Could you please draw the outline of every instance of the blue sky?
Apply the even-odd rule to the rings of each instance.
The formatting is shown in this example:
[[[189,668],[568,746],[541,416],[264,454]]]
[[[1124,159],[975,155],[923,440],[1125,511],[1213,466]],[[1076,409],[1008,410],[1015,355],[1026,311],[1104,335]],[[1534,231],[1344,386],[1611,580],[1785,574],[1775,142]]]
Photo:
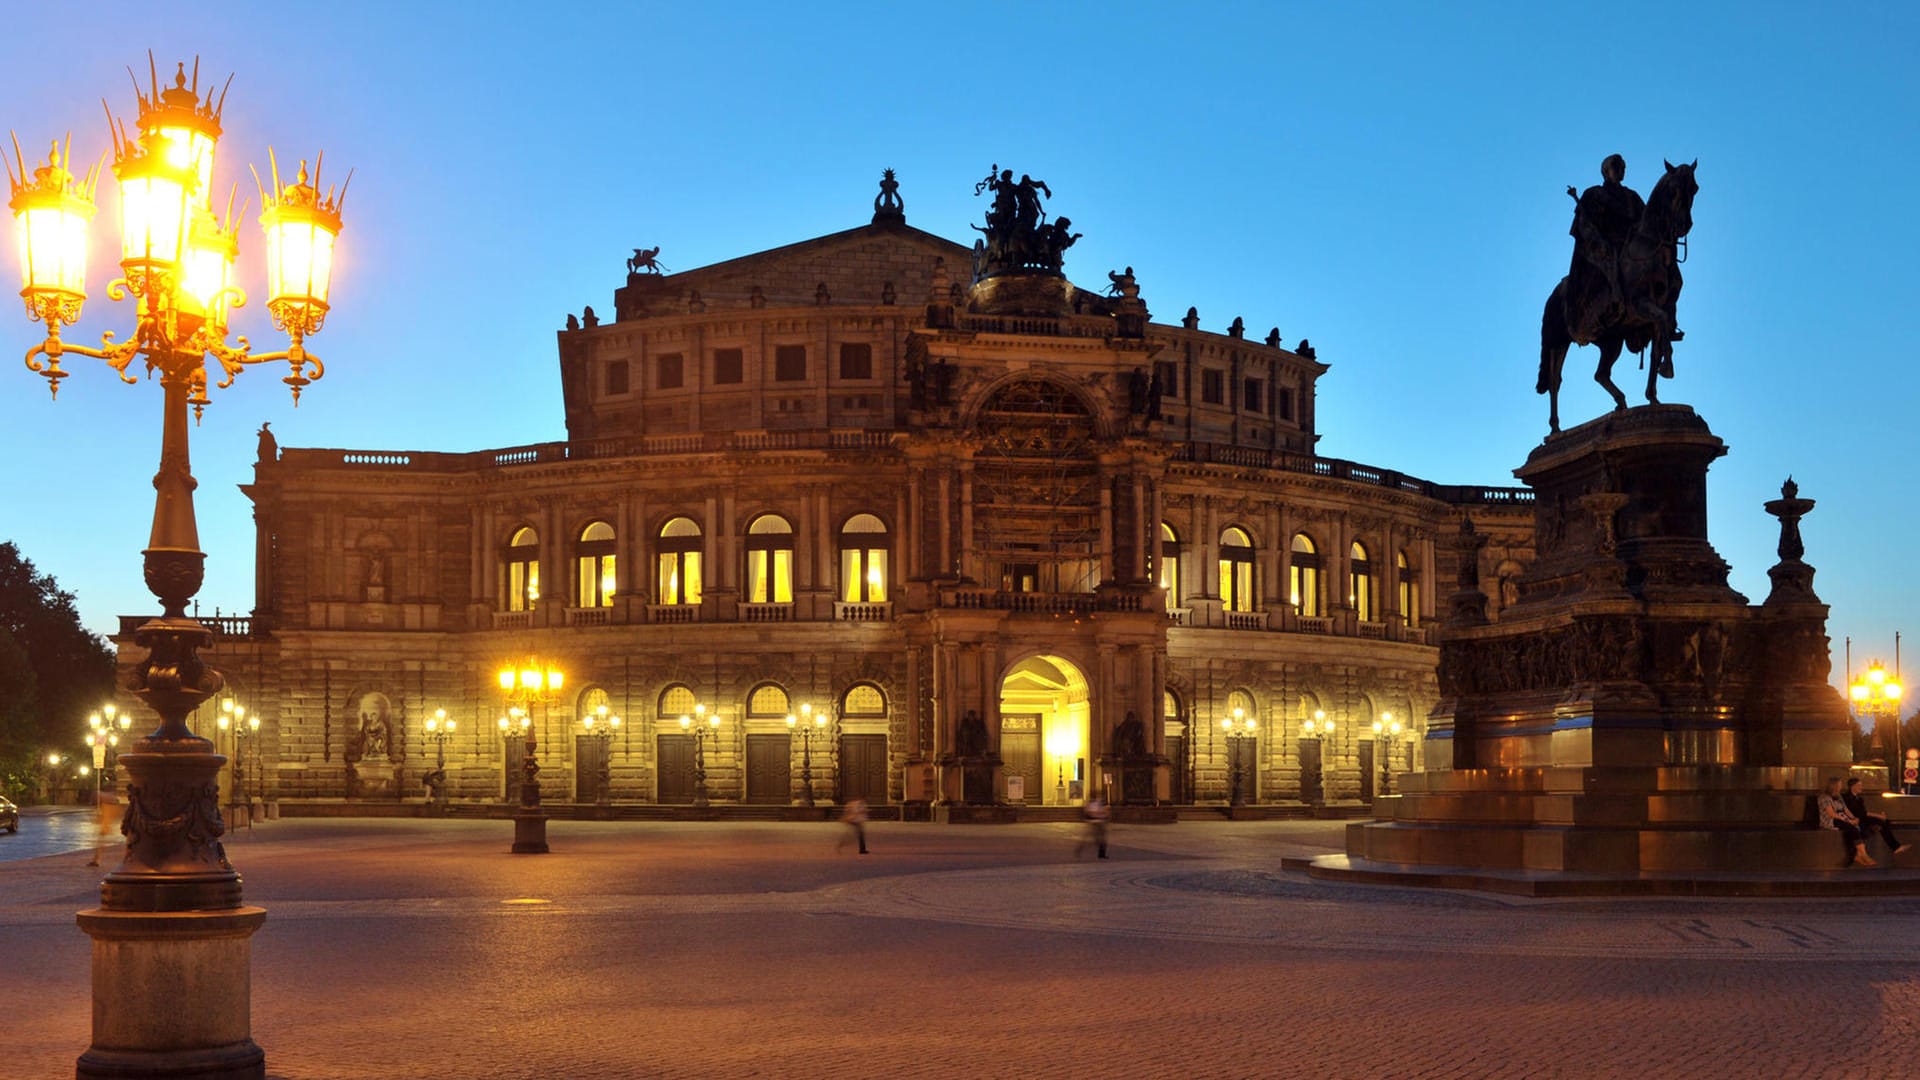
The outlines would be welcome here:
[[[252,607],[250,505],[242,494],[261,420],[287,445],[463,450],[562,437],[553,331],[586,303],[607,312],[630,248],[656,245],[675,271],[865,223],[881,167],[898,169],[910,224],[965,241],[983,209],[971,186],[994,161],[1046,180],[1082,238],[1066,269],[1085,284],[1132,264],[1156,318],[1173,322],[1191,304],[1214,330],[1243,315],[1251,331],[1311,338],[1331,370],[1320,382],[1321,451],[1445,482],[1504,483],[1545,431],[1545,400],[1532,394],[1541,303],[1569,262],[1567,184],[1590,185],[1605,154],[1624,154],[1630,184],[1645,192],[1665,158],[1701,162],[1676,378],[1662,397],[1694,406],[1732,448],[1711,473],[1710,527],[1738,587],[1758,602],[1778,534],[1760,506],[1790,472],[1818,506],[1804,529],[1840,667],[1842,637],[1886,660],[1920,593],[1907,559],[1920,519],[1910,488],[1920,370],[1905,334],[1916,305],[1917,18],[1904,4],[1822,10],[1806,5],[1035,5],[547,4],[533,26],[524,5],[332,3],[271,21],[271,7],[105,3],[14,10],[0,52],[0,119],[30,149],[70,129],[88,160],[108,146],[99,100],[132,114],[125,66],[202,56],[203,79],[235,72],[216,183],[254,190],[244,165],[326,151],[329,170],[355,167],[328,328],[309,343],[329,367],[294,410],[273,369],[247,371],[193,434],[202,539],[210,558],[202,612]],[[15,470],[0,506],[0,532],[75,592],[91,627],[154,608],[138,576],[158,445],[158,386],[121,387],[100,364],[79,357],[56,405],[24,366],[0,367],[0,437]],[[82,341],[132,320],[105,296],[114,213],[104,198]],[[1562,411],[1570,424],[1602,410],[1590,348],[1570,356]],[[257,303],[235,317],[261,350],[279,343]],[[258,232],[243,230],[243,283],[261,289]],[[10,338],[22,353],[39,335],[16,307]]]

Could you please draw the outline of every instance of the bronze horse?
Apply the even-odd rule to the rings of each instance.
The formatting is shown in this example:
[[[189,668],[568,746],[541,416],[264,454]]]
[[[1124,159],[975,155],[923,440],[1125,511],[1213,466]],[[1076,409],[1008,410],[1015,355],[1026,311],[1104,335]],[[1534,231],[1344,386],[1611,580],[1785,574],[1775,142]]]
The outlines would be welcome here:
[[[1620,255],[1618,274],[1624,305],[1614,305],[1604,292],[1572,298],[1571,303],[1590,305],[1580,310],[1569,309],[1569,277],[1560,281],[1546,302],[1541,329],[1541,356],[1536,392],[1550,395],[1550,430],[1559,432],[1558,399],[1563,365],[1569,348],[1575,344],[1597,344],[1602,352],[1594,378],[1614,399],[1616,412],[1627,409],[1626,397],[1611,379],[1611,372],[1624,346],[1637,354],[1651,347],[1646,393],[1648,403],[1658,403],[1656,384],[1659,377],[1673,377],[1672,346],[1677,337],[1675,309],[1683,283],[1676,248],[1692,227],[1691,206],[1698,187],[1694,177],[1697,161],[1679,166],[1664,162],[1666,171],[1649,194],[1644,211]],[[1585,324],[1601,327],[1591,340],[1576,341],[1573,328]],[[1583,318],[1595,304],[1611,307],[1597,319]]]

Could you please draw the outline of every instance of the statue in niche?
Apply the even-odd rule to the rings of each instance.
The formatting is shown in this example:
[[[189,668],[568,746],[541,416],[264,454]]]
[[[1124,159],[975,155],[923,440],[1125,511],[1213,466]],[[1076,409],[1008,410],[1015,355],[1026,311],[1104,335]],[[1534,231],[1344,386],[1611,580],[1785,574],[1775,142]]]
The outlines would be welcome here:
[[[363,556],[364,570],[363,593],[367,600],[376,601],[384,599],[387,573],[387,554],[381,551],[369,551]]]
[[[883,283],[881,295],[881,304],[890,306],[895,303],[897,295],[895,287],[893,282],[890,280]]]
[[[656,246],[648,249],[636,248],[626,264],[629,276],[637,276],[643,273],[654,275],[661,275],[665,268],[658,262],[657,257],[661,249]]]
[[[270,422],[263,422],[258,432],[257,455],[257,460],[262,463],[269,463],[277,461],[278,455],[277,438],[270,432]]]
[[[1162,400],[1165,389],[1160,369],[1156,366],[1149,383],[1147,405],[1147,419],[1151,421],[1158,421],[1162,419]]]
[[[963,758],[975,758],[985,756],[987,752],[988,740],[984,721],[977,710],[967,710],[961,719],[956,734],[956,754]]]
[[[391,709],[389,700],[383,693],[372,692],[362,695],[357,707],[358,727],[349,748],[351,760],[371,760],[390,759]]]
[[[1122,757],[1137,758],[1147,756],[1145,729],[1136,711],[1130,709],[1114,732],[1114,752]]]

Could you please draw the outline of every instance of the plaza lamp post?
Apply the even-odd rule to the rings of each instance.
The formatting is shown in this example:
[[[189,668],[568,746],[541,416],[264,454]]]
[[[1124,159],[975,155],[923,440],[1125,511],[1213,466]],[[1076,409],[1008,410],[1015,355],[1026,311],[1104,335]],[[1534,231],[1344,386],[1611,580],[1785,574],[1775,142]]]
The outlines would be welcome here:
[[[1244,805],[1243,783],[1244,775],[1244,749],[1256,738],[1257,720],[1246,715],[1243,707],[1235,707],[1230,716],[1222,719],[1221,726],[1225,736],[1228,753],[1230,784],[1230,806]]]
[[[528,738],[531,720],[524,710],[517,707],[510,707],[505,715],[498,719],[497,724],[503,738],[503,781],[507,799],[511,802],[518,802],[518,784],[512,775],[507,771],[505,747],[517,739],[524,740]]]
[[[804,807],[815,807],[815,802],[810,761],[810,741],[817,731],[823,734],[828,721],[824,714],[816,714],[809,703],[801,703],[799,716],[790,714],[784,719],[790,730],[799,729],[803,740],[802,777],[803,788],[799,804]]]
[[[64,755],[57,752],[50,752],[46,757],[47,795],[49,804],[57,804],[58,787],[59,781],[58,771],[59,767],[65,759]]]
[[[97,348],[64,340],[62,327],[78,322],[87,293],[87,247],[100,168],[74,174],[70,138],[30,170],[16,140],[8,170],[27,315],[48,331],[24,356],[27,369],[44,377],[56,398],[68,355],[97,358],[129,385],[157,374],[162,390],[162,437],[152,526],[144,553],[144,579],[164,610],[133,633],[146,656],[129,678],[131,688],[159,717],[159,726],[120,757],[129,775],[125,858],[102,880],[100,908],[80,913],[79,925],[94,940],[93,1042],[77,1063],[78,1078],[137,1075],[264,1077],[264,1053],[250,1037],[250,936],[264,920],[264,910],[243,906],[240,876],[225,856],[215,777],[224,762],[209,742],[188,730],[187,715],[221,689],[224,680],[197,655],[213,635],[186,611],[204,576],[194,511],[187,414],[202,415],[213,378],[222,389],[252,363],[284,362],[293,399],[324,370],[304,345],[327,315],[333,250],[344,192],[321,188],[318,162],[310,182],[304,161],[290,185],[271,164],[272,189],[259,187],[267,250],[266,308],[290,342],[281,352],[255,353],[245,335],[229,340],[228,318],[247,299],[236,283],[237,227],[230,193],[224,220],[214,213],[213,169],[225,94],[200,96],[197,63],[191,87],[183,65],[165,90],[151,64],[149,90],[138,91],[134,131],[109,113],[119,211],[120,275],[107,286],[108,299],[134,301],[133,329],[123,337],[105,331]],[[181,1003],[212,1000],[221,1007],[181,1008]]]
[[[556,665],[530,657],[519,664],[500,669],[497,674],[498,682],[510,708],[522,710],[521,727],[525,739],[519,805],[513,813],[515,836],[511,851],[515,853],[547,853],[549,849],[546,836],[547,817],[542,808],[538,775],[540,768],[537,760],[538,742],[530,717],[534,705],[544,708],[559,696],[565,685],[565,675]]]
[[[1880,660],[1874,659],[1861,677],[1850,684],[1849,693],[1856,715],[1867,717],[1872,723],[1871,755],[1873,765],[1885,766],[1888,759],[1888,743],[1893,743],[1893,758],[1898,758],[1897,719],[1903,696],[1903,688],[1897,677],[1890,676]],[[1893,729],[1892,738],[1888,738],[1888,729]]]
[[[613,714],[608,706],[603,704],[598,706],[590,713],[582,717],[581,722],[587,734],[599,740],[598,771],[596,777],[596,804],[604,806],[611,803],[611,769],[610,765],[611,741],[624,722],[619,715]]]
[[[216,722],[218,730],[227,737],[229,748],[234,754],[230,771],[227,802],[230,818],[234,817],[233,811],[239,805],[244,769],[244,760],[239,750],[239,738],[246,725],[247,710],[229,697],[222,701],[219,715]]]
[[[426,739],[435,746],[436,756],[434,772],[430,778],[434,804],[444,808],[447,802],[447,790],[445,763],[446,744],[454,738],[457,725],[455,720],[447,716],[444,708],[437,708],[422,721]]]
[[[694,716],[680,715],[678,722],[683,731],[690,732],[694,738],[694,789],[692,806],[705,808],[710,805],[704,759],[704,742],[710,731],[716,738],[722,720],[717,710],[709,713],[704,704],[695,704]]]
[[[1380,794],[1391,794],[1391,769],[1394,750],[1403,730],[1403,725],[1396,719],[1391,711],[1383,712],[1381,719],[1375,720],[1372,724],[1376,744],[1381,753],[1380,780]]]
[[[1054,729],[1047,737],[1045,750],[1056,762],[1056,794],[1055,805],[1066,805],[1068,800],[1068,789],[1064,774],[1065,761],[1077,755],[1079,748],[1078,742],[1071,730],[1064,725],[1056,725]]]

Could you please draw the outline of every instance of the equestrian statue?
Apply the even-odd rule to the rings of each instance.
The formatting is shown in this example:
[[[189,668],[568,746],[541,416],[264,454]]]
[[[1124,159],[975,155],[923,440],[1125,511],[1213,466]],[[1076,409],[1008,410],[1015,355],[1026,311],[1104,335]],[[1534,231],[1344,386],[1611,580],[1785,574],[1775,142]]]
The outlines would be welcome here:
[[[1564,361],[1571,345],[1598,345],[1601,355],[1594,379],[1614,398],[1616,412],[1627,409],[1626,398],[1610,377],[1623,346],[1639,355],[1650,349],[1646,393],[1648,404],[1658,403],[1657,379],[1673,377],[1673,343],[1685,337],[1676,324],[1676,305],[1683,283],[1679,264],[1684,261],[1685,240],[1692,226],[1691,206],[1698,189],[1694,163],[1677,166],[1665,162],[1665,171],[1645,201],[1624,183],[1626,164],[1616,153],[1601,164],[1603,182],[1580,193],[1567,189],[1577,202],[1572,228],[1575,245],[1569,273],[1556,285],[1543,310],[1540,368],[1535,392],[1550,395],[1550,430],[1559,432],[1558,395]]]

